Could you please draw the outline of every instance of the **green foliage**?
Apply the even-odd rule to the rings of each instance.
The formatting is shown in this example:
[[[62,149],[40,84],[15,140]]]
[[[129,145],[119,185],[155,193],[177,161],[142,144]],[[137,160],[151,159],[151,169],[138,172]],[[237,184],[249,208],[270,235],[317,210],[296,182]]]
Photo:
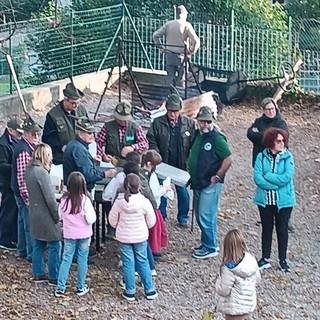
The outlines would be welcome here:
[[[35,15],[43,9],[47,4],[51,0],[0,0],[0,13],[6,15],[6,19],[13,21],[13,20],[20,21],[26,20],[30,19],[32,15]],[[14,11],[14,16],[13,14]]]
[[[202,22],[213,21],[212,17],[220,15],[230,15],[231,9],[235,9],[237,20],[240,24],[254,24],[255,27],[263,27],[283,30],[287,28],[286,24],[287,20],[286,14],[281,5],[277,4],[273,5],[270,0],[204,0],[200,1],[196,0],[185,0],[183,3],[190,13],[189,20],[193,21]],[[175,0],[129,0],[125,1],[133,15],[137,17],[145,17],[163,19],[173,18],[174,14],[174,7],[178,2]],[[76,10],[84,10],[122,3],[120,0],[73,0],[73,8]]]
[[[234,2],[233,10],[235,10],[237,17],[242,23],[240,24],[249,26],[253,24],[255,28],[260,27],[264,27],[274,29],[283,30],[281,31],[287,30],[287,16],[281,5],[277,3],[272,6],[271,1],[267,0],[239,0]]]
[[[307,50],[320,51],[320,4],[319,0],[290,0],[286,3],[285,7],[288,13],[288,14],[292,16],[293,23],[292,24],[293,30],[296,34],[299,42],[300,50]]]
[[[110,43],[113,38],[122,18],[122,9],[111,7],[104,8],[82,12],[73,12],[70,10],[63,10],[59,9],[56,17],[52,16],[54,9],[52,0],[41,14],[42,18],[33,21],[32,29],[37,31],[29,33],[27,41],[29,50],[38,54],[39,60],[37,64],[41,67],[41,72],[36,75],[42,82],[46,82],[65,78],[69,75],[75,75],[97,71],[99,66]],[[115,53],[115,49],[113,48],[104,63],[103,67],[111,66]]]
[[[294,19],[297,18],[302,18],[306,19],[309,18],[320,19],[320,4],[319,0],[286,0],[285,7],[285,8],[289,15],[293,17]]]
[[[12,48],[12,50],[11,54],[13,58],[13,65],[17,75],[21,72],[23,65],[25,61],[24,54],[26,49],[26,45],[23,43],[17,46]],[[8,64],[6,60],[5,59],[1,59],[1,63],[0,72],[1,75],[9,75],[11,72]],[[10,50],[6,47],[2,47],[3,52],[4,52],[8,54]]]

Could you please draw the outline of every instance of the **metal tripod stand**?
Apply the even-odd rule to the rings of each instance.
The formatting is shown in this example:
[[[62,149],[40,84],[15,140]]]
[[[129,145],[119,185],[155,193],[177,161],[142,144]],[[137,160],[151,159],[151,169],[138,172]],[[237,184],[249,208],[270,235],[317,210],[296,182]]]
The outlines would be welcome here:
[[[113,72],[117,65],[118,65],[119,73],[119,81],[118,90],[119,102],[121,102],[121,96],[122,78],[122,74],[121,70],[123,65],[127,67],[128,72],[132,82],[138,95],[142,105],[145,110],[147,110],[145,101],[144,100],[142,96],[141,92],[137,83],[133,76],[132,70],[128,63],[123,51],[123,41],[121,37],[118,37],[117,40],[117,54],[113,62],[113,64],[109,72],[108,73],[108,78],[106,82],[105,81],[105,86],[97,107],[94,117],[94,119],[96,119],[103,99],[108,88]]]

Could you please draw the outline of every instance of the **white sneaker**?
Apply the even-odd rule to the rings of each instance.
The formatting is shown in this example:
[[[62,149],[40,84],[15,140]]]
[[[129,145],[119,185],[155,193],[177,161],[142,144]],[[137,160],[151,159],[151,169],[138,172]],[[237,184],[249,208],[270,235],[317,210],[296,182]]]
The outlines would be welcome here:
[[[79,289],[76,290],[76,294],[79,296],[82,296],[88,293],[89,292],[89,288],[86,284],[83,288]]]
[[[151,274],[153,277],[157,276],[157,273],[155,269],[153,269],[152,271],[151,269]]]
[[[146,293],[145,295],[147,299],[148,300],[152,300],[156,299],[156,298],[158,295],[156,291],[152,291],[154,292]]]

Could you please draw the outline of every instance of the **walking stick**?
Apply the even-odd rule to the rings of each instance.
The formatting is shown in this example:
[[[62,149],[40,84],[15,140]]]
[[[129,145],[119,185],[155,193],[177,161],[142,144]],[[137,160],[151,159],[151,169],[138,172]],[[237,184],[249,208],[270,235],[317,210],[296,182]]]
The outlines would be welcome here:
[[[191,224],[191,232],[193,232],[194,228],[194,224],[195,208],[195,202],[194,195],[194,191],[192,191],[192,209]]]

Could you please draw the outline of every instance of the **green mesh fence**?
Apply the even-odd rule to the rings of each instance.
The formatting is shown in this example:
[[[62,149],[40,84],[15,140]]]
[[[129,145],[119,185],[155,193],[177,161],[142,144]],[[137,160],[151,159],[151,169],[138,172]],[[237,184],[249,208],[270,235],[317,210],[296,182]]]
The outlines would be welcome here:
[[[312,19],[294,19],[292,22],[292,32],[296,42],[299,53],[304,62],[301,68],[300,73],[299,85],[307,92],[311,92],[312,91],[320,96],[320,20]]]
[[[292,61],[292,50],[289,39],[289,33],[276,30],[250,28],[243,26],[210,24],[206,23],[194,23],[193,25],[201,40],[201,46],[197,54],[193,56],[193,63],[204,68],[209,76],[227,76],[231,71],[240,70],[251,77],[262,77],[273,76],[276,72],[279,64],[284,61]],[[152,36],[153,32],[165,22],[159,19],[133,18],[136,27],[146,47],[150,58],[153,63],[155,69],[165,70],[164,57],[153,43]],[[130,65],[143,68],[148,68],[147,63],[136,35],[132,29],[130,22],[126,18],[124,29],[125,53]]]
[[[120,24],[123,16],[122,9],[122,5],[115,6],[91,10],[74,12],[70,11],[65,11],[61,19],[59,26],[55,28],[45,18],[24,22],[17,23],[15,32],[11,39],[5,43],[4,51],[12,54],[15,68],[19,79],[20,85],[23,88],[65,78],[69,75],[76,75],[96,71],[103,59],[102,68],[110,67],[116,54],[116,48],[110,45]],[[0,57],[0,95],[7,94],[15,90],[7,63],[3,54]],[[14,24],[10,24],[0,29],[2,37],[10,33],[10,28],[14,28]],[[103,60],[105,54],[109,47],[110,47],[107,57]]]
[[[144,15],[132,17],[123,4],[91,10],[74,12],[65,10],[59,21],[59,25],[55,28],[45,19],[41,19],[18,23],[14,35],[7,41],[2,49],[12,55],[16,71],[22,88],[27,87],[65,78],[69,75],[77,75],[89,72],[93,72],[111,66],[117,53],[116,40],[117,34],[124,38],[124,54],[130,66],[160,70],[165,70],[165,59],[153,42],[152,33],[166,21],[173,18],[173,11],[168,11],[167,16],[160,19],[154,19]],[[193,24],[201,40],[201,46],[196,55],[192,58],[192,62],[207,71],[208,76],[227,77],[233,70],[241,70],[249,77],[266,77],[275,75],[279,63],[285,61],[294,62],[297,52],[305,61],[300,76],[301,85],[307,90],[319,91],[319,63],[320,50],[318,21],[292,21],[289,32],[263,28],[260,23],[258,27],[237,22],[239,18],[232,11],[229,15],[216,15],[209,13],[205,16],[192,14]],[[4,55],[0,55],[0,95],[7,94],[15,90]],[[2,40],[15,26],[9,23],[4,26],[0,26],[0,36]],[[201,22],[196,22],[197,17]]]

